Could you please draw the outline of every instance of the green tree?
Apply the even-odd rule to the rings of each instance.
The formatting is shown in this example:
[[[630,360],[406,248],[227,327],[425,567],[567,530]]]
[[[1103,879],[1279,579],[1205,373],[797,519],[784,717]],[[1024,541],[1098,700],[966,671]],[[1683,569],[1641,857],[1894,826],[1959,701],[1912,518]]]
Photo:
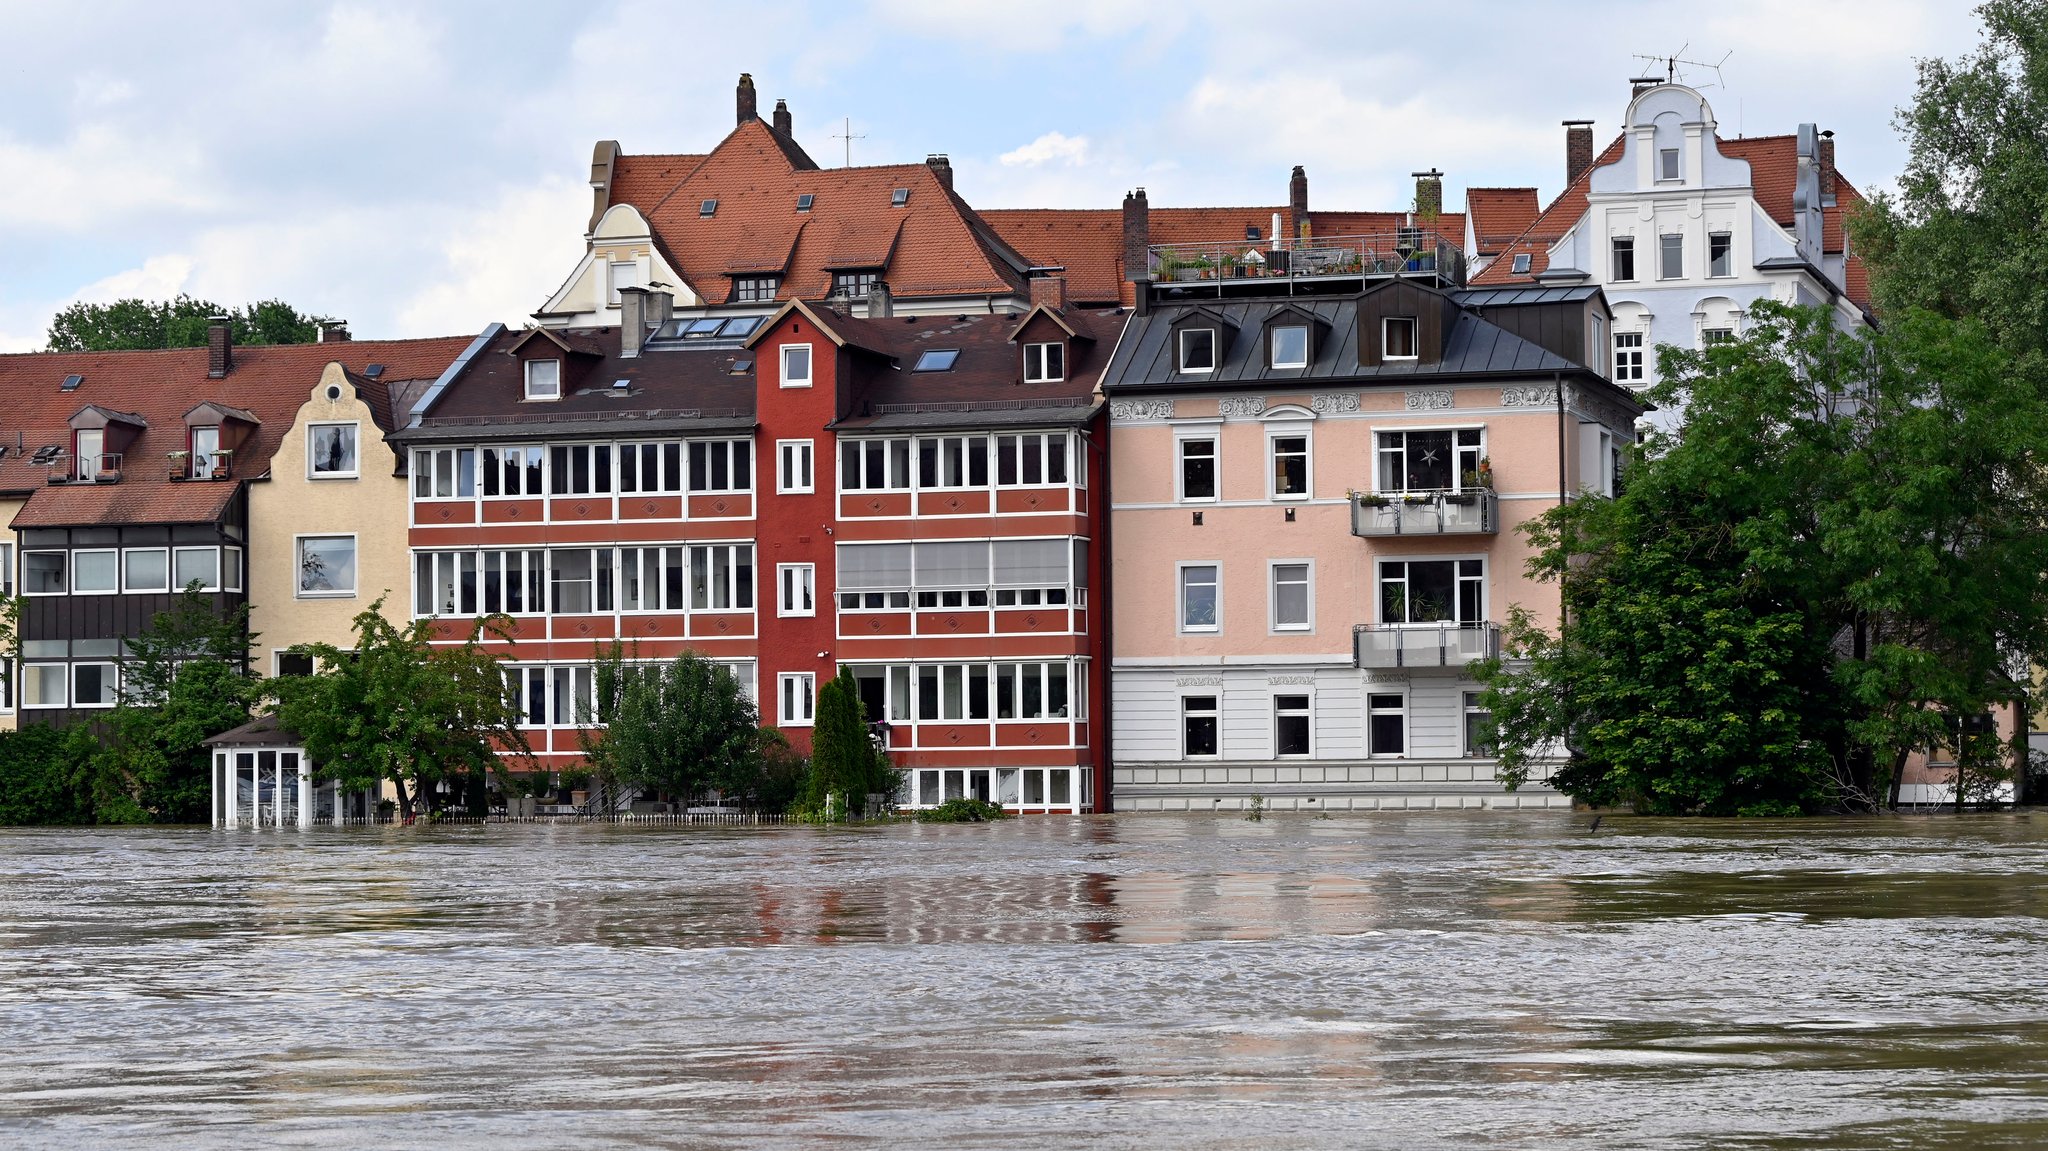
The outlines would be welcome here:
[[[381,599],[354,618],[356,645],[351,651],[329,644],[301,645],[290,650],[316,659],[317,674],[271,680],[280,724],[300,737],[320,779],[338,780],[346,791],[374,787],[388,781],[395,784],[402,816],[409,820],[423,807],[438,809],[438,784],[447,782],[458,798],[468,789],[471,778],[502,770],[501,750],[530,763],[530,751],[519,725],[523,714],[507,686],[497,657],[484,646],[486,636],[508,637],[507,620],[493,616],[475,621],[467,637],[457,644],[435,643],[441,622],[424,618],[398,628],[383,617]]]
[[[858,688],[850,668],[842,668],[837,676],[819,688],[816,700],[809,773],[800,805],[819,812],[829,808],[848,815],[864,809],[867,795],[882,794],[894,799],[901,786],[901,775],[872,738]]]
[[[206,346],[212,316],[229,315],[236,344],[249,345],[310,343],[318,339],[320,319],[273,298],[230,310],[214,302],[181,295],[165,302],[128,298],[105,304],[74,303],[55,314],[48,332],[48,350],[58,352],[134,350]]]
[[[1677,438],[1636,452],[1621,496],[1559,506],[1526,527],[1537,550],[1531,571],[1559,583],[1569,627],[1556,635],[1514,617],[1506,646],[1519,657],[1485,668],[1505,773],[1512,782],[1562,747],[1573,754],[1554,782],[1577,797],[1658,812],[1760,814],[1885,804],[1909,753],[1944,740],[1953,717],[1974,716],[2018,690],[2017,671],[2048,645],[2048,605],[2038,573],[2048,567],[2037,444],[2048,441],[2048,396],[2007,377],[2005,360],[1976,324],[1909,312],[1878,333],[1842,333],[1823,311],[1759,304],[1743,341],[1706,352],[1663,351],[1664,403],[1684,402],[1687,422]]]
[[[92,801],[91,762],[99,743],[84,726],[65,729],[37,725],[0,733],[0,825],[12,826],[85,825],[97,821]]]
[[[666,663],[634,663],[624,648],[616,644],[596,665],[594,681],[596,703],[604,728],[585,727],[579,734],[587,758],[602,778],[691,800],[710,788],[730,797],[751,793],[761,780],[763,740],[755,705],[729,669],[690,651]]]
[[[96,757],[98,814],[102,822],[200,823],[208,818],[210,799],[210,754],[203,741],[248,721],[258,690],[247,669],[247,650],[254,638],[247,629],[247,605],[223,616],[205,594],[189,588],[169,611],[156,613],[149,628],[128,640],[117,706],[106,716],[104,746]]]

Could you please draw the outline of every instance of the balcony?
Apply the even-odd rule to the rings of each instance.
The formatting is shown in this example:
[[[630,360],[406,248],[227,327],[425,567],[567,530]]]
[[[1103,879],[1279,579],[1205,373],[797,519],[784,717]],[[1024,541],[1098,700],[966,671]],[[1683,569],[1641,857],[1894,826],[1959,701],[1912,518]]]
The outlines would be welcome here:
[[[1410,669],[1455,668],[1499,656],[1500,626],[1492,622],[1463,623],[1447,622],[1416,625],[1357,625],[1354,630],[1354,664],[1362,669]]]
[[[1362,537],[1462,535],[1490,535],[1499,532],[1498,497],[1492,489],[1480,488],[1457,492],[1443,490],[1389,495],[1357,494],[1352,497],[1352,534]]]
[[[70,466],[74,461],[60,454],[45,462],[50,465],[47,480],[52,485],[71,483],[118,483],[122,478],[122,465],[123,457],[121,453],[99,453],[76,460],[76,468]]]
[[[1149,248],[1148,273],[1157,286],[1211,286],[1217,295],[1259,292],[1267,295],[1277,289],[1289,292],[1306,281],[1407,276],[1430,278],[1440,286],[1463,287],[1466,273],[1461,237],[1415,226],[1375,235],[1252,239],[1154,245]]]

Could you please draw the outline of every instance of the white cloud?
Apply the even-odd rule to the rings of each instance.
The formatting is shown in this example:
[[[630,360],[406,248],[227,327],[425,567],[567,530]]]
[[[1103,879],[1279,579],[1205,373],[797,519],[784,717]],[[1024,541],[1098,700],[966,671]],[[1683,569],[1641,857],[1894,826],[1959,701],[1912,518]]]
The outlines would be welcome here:
[[[149,257],[141,267],[125,270],[87,285],[78,291],[71,302],[105,303],[124,298],[169,299],[188,291],[194,269],[194,261],[182,252]]]
[[[88,124],[55,146],[38,146],[0,136],[0,170],[9,176],[0,182],[0,229],[51,229],[63,231],[107,228],[135,215],[203,211],[220,202],[201,150],[189,142],[163,136],[148,136],[98,124]]]
[[[1002,154],[998,159],[1002,165],[1017,167],[1035,167],[1057,161],[1068,166],[1080,166],[1088,161],[1089,139],[1085,136],[1069,137],[1057,131],[1051,131],[1020,147]]]
[[[582,253],[581,230],[589,215],[589,188],[562,178],[550,178],[534,186],[503,189],[490,208],[457,223],[437,245],[438,274],[400,304],[391,320],[396,334],[419,335],[473,332],[494,321],[516,326],[525,320],[571,272]]]

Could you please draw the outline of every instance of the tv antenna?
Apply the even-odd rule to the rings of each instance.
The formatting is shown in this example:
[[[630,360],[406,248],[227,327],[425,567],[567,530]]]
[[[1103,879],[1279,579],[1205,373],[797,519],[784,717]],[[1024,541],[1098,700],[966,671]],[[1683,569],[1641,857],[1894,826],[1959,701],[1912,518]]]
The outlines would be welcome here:
[[[855,139],[864,139],[866,134],[851,134],[851,128],[850,117],[844,119],[843,133],[835,134],[831,137],[844,141],[845,153],[844,167],[850,167],[851,149],[851,142]]]
[[[1732,55],[1732,50],[1724,54],[1720,60],[1711,62],[1684,58],[1684,54],[1689,48],[1689,41],[1675,52],[1667,55],[1634,54],[1633,58],[1645,62],[1651,72],[1661,68],[1666,74],[1661,82],[1654,74],[1633,78],[1633,83],[1682,82],[1696,88],[1725,87],[1721,71],[1722,67]],[[1711,83],[1696,83],[1689,79],[1681,79],[1680,71],[1687,67],[1711,71],[1716,79]]]

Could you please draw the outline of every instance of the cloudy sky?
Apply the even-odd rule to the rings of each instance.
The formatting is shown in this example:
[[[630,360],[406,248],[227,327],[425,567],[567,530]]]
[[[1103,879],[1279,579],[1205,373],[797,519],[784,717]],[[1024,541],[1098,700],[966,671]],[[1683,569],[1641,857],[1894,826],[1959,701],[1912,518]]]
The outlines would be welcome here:
[[[1284,203],[1289,166],[1306,165],[1316,207],[1405,208],[1416,169],[1443,168],[1453,204],[1467,185],[1537,185],[1546,201],[1562,183],[1562,119],[1593,118],[1602,144],[1612,135],[1642,54],[1726,62],[1720,71],[1680,65],[1708,93],[1724,135],[1786,133],[1805,120],[1836,130],[1842,170],[1863,188],[1884,188],[1904,161],[1890,119],[1912,93],[1914,58],[1966,52],[1978,36],[1966,4],[1936,0],[1783,0],[1361,3],[1102,0],[1054,5],[935,0],[754,4],[617,0],[576,5],[499,2],[95,3],[0,0],[0,235],[0,351],[39,349],[51,314],[70,301],[189,293],[229,304],[272,297],[351,322],[359,338],[471,333],[492,320],[518,324],[567,274],[581,250],[592,142],[615,137],[630,152],[704,151],[732,127],[736,74],[751,71],[766,110],[788,99],[800,142],[825,164],[844,158],[843,124],[851,117],[854,163],[904,162],[948,152],[963,196],[978,207],[1115,206],[1129,186],[1145,184],[1155,205]]]

